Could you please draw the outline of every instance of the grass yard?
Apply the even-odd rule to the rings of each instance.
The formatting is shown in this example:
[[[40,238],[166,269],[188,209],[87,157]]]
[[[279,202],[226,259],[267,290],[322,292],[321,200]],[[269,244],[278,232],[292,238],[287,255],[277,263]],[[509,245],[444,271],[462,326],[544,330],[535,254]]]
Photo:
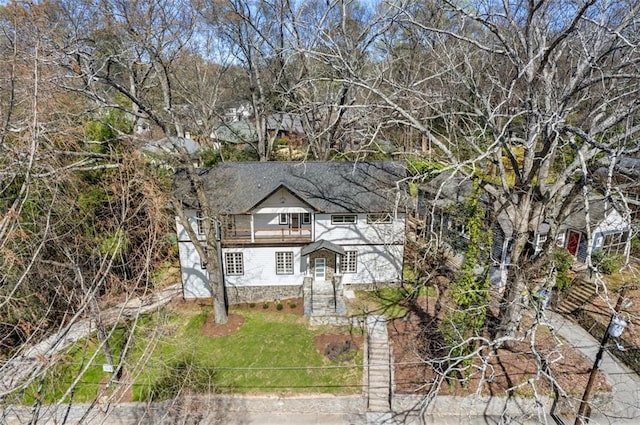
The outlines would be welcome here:
[[[242,316],[243,323],[238,330],[226,336],[214,337],[206,336],[202,330],[211,313],[211,308],[190,303],[179,303],[139,320],[137,324],[116,328],[109,339],[116,364],[130,335],[132,340],[125,355],[125,365],[120,381],[133,384],[125,394],[119,385],[105,386],[112,374],[102,371],[105,355],[94,337],[76,345],[65,353],[40,381],[32,384],[22,397],[21,403],[31,403],[37,398],[47,402],[71,399],[75,402],[86,402],[121,391],[118,399],[138,401],[166,399],[186,392],[204,393],[209,392],[255,394],[268,393],[283,394],[306,393],[358,393],[362,387],[362,346],[344,361],[331,361],[318,350],[314,341],[316,335],[349,331],[334,329],[309,329],[306,318],[283,310],[275,312],[249,309],[233,310],[229,313]],[[65,392],[76,381],[73,392]]]

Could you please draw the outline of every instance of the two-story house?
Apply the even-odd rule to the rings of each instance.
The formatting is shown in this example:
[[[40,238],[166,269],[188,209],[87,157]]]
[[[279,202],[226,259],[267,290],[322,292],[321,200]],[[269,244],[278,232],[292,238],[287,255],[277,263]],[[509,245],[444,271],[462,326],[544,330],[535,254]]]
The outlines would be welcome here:
[[[556,245],[567,250],[575,259],[577,263],[586,263],[589,250],[594,253],[600,251],[616,255],[627,255],[629,247],[630,223],[619,211],[613,200],[593,192],[589,197],[589,220],[588,224],[584,198],[578,196],[572,204],[566,217],[561,217],[556,234]],[[468,239],[465,227],[464,204],[469,197],[473,196],[471,181],[461,176],[442,173],[420,187],[418,212],[424,223],[423,235],[445,249],[449,264],[455,269],[462,264],[464,248]],[[486,224],[490,226],[492,245],[489,258],[491,282],[499,288],[504,287],[511,262],[511,252],[513,244],[513,234],[512,209],[508,206],[491,204],[487,198],[481,196],[480,201],[487,212]],[[533,257],[539,254],[548,238],[551,226],[542,220],[539,224],[530,226],[528,247],[529,255]]]
[[[207,193],[210,206],[220,223],[221,263],[229,303],[278,299],[302,295],[304,286],[305,295],[322,292],[340,293],[344,288],[362,288],[399,281],[402,272],[405,230],[404,191],[400,183],[405,176],[404,166],[397,162],[257,162],[223,163],[214,168],[199,171]],[[207,273],[182,223],[177,221],[178,242],[184,297],[190,299],[210,296]],[[185,175],[179,172],[175,177],[176,194],[184,203],[193,228],[204,238],[198,221],[201,216],[197,205],[188,201],[189,184]]]

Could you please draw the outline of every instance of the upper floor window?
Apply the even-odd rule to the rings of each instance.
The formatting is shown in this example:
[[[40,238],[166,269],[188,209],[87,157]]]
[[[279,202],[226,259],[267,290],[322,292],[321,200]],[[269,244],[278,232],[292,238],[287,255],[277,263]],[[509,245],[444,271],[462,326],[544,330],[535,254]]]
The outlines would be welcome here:
[[[204,220],[203,216],[202,211],[197,211],[196,214],[196,224],[197,232],[200,236],[204,234],[204,225],[203,220]]]
[[[243,258],[243,252],[226,252],[225,255],[225,274],[230,275],[244,275]]]
[[[286,252],[276,252],[276,274],[293,274],[293,252],[288,251]]]
[[[368,214],[367,217],[367,223],[370,224],[388,224],[392,223],[393,219],[392,215],[388,213],[377,213],[373,214]]]
[[[355,224],[357,220],[357,216],[355,215],[332,215],[331,218],[331,223],[334,224]]]
[[[279,213],[279,217],[278,221],[280,225],[286,225],[291,224],[295,228],[299,227],[300,224],[307,225],[311,223],[311,213]]]

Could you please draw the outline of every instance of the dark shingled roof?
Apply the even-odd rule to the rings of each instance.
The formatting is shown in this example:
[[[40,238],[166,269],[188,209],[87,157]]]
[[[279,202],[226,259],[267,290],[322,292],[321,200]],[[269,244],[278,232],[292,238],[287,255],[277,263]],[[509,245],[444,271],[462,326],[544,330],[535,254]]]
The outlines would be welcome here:
[[[604,197],[595,195],[589,199],[589,211],[591,226],[596,226],[605,219],[606,215],[616,208],[611,199],[608,202]],[[578,197],[573,203],[571,212],[567,218],[562,222],[562,227],[574,228],[580,230],[586,229],[587,226],[585,205],[583,197]]]
[[[322,249],[325,249],[336,253],[341,255],[345,255],[345,250],[340,246],[336,244],[326,240],[321,239],[321,240],[312,243],[302,248],[301,255],[307,255]]]
[[[279,188],[284,187],[306,202],[318,212],[338,213],[343,212],[388,212],[397,207],[400,211],[404,211],[406,206],[404,199],[405,193],[398,184],[407,175],[402,162],[384,161],[367,162],[315,161],[306,162],[235,162],[223,163],[213,168],[199,170],[213,210],[222,214],[239,214],[246,213]],[[189,206],[196,206],[195,197],[191,192],[185,171],[177,171],[174,182],[176,196]]]

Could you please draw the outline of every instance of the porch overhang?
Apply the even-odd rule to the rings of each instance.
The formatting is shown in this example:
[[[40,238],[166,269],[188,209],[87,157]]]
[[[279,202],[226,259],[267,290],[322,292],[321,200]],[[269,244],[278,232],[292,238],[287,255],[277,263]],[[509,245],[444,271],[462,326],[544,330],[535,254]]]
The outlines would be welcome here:
[[[344,249],[340,246],[336,244],[326,240],[319,240],[303,247],[301,251],[301,255],[305,256],[322,249],[325,249],[341,255],[345,255]]]

